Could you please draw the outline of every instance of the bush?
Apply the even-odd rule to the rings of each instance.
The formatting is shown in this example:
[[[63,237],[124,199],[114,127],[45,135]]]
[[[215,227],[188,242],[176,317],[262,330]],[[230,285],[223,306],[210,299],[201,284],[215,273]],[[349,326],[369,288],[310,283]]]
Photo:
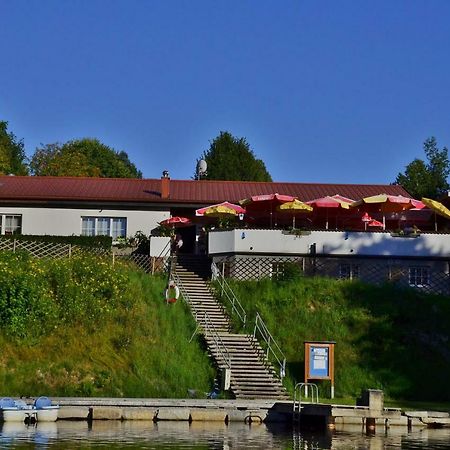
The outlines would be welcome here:
[[[0,325],[9,335],[19,339],[46,335],[53,329],[63,324],[83,324],[91,327],[99,320],[108,316],[115,308],[132,304],[132,299],[126,298],[126,294],[128,281],[120,267],[111,265],[110,261],[96,257],[81,254],[68,259],[55,260],[35,259],[25,252],[13,253],[0,251],[0,282],[2,287],[0,291]]]

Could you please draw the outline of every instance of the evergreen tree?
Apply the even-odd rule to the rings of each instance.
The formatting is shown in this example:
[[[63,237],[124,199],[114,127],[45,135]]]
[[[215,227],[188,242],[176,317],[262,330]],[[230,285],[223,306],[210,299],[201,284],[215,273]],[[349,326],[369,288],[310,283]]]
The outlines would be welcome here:
[[[267,170],[263,161],[256,158],[248,143],[245,138],[238,138],[233,136],[228,132],[220,132],[219,136],[212,141],[208,150],[204,152],[200,159],[204,159],[208,165],[206,179],[215,180],[230,180],[253,181],[273,181]]]

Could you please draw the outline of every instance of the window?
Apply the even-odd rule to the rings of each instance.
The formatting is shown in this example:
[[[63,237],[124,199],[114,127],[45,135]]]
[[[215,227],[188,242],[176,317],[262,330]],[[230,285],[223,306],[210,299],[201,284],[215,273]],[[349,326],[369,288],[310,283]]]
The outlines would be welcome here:
[[[4,235],[21,234],[22,228],[22,215],[14,215],[0,214],[0,226],[1,234]]]
[[[359,265],[349,264],[340,264],[339,269],[339,278],[342,279],[358,279],[360,275],[360,270]]]
[[[428,286],[429,284],[429,268],[427,267],[410,267],[409,270],[409,285],[412,286],[417,287],[421,287]]]
[[[81,234],[85,236],[97,236],[101,235],[106,236],[110,236],[114,239],[121,237],[126,237],[127,231],[126,227],[127,223],[127,218],[97,217],[82,217],[82,221]]]

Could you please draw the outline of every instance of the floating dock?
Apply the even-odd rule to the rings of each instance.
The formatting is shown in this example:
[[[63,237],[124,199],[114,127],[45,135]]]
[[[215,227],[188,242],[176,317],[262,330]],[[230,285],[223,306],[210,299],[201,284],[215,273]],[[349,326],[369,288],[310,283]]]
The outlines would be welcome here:
[[[386,428],[394,426],[411,427],[450,427],[449,413],[443,412],[418,411],[404,412],[398,408],[385,408],[377,399],[376,391],[372,391],[372,401],[370,405],[358,405],[354,406],[322,403],[314,403],[302,402],[299,415],[294,415],[293,401],[255,400],[187,399],[147,399],[125,398],[53,398],[53,402],[60,405],[58,420],[137,420],[160,421],[217,422],[272,423],[286,423],[301,427],[305,426],[334,428],[338,424],[360,425],[369,430],[382,427]]]

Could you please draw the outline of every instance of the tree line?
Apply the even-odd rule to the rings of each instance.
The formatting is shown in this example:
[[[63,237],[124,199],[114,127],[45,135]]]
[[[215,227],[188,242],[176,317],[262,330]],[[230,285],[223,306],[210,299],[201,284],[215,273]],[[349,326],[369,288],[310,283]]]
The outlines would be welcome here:
[[[130,160],[126,151],[118,151],[93,138],[74,139],[62,144],[58,143],[45,144],[37,148],[31,158],[26,157],[23,139],[18,139],[8,128],[7,121],[0,121],[0,174],[50,176],[96,177],[119,178],[142,178],[142,173]],[[216,180],[273,181],[263,161],[257,157],[244,137],[236,137],[226,131],[221,131],[217,137],[210,141],[208,149],[202,152],[196,163],[203,159],[207,164],[207,172],[201,175],[201,179]],[[447,147],[439,148],[435,137],[429,137],[423,144],[425,159],[416,158],[406,166],[405,171],[398,174],[393,184],[401,184],[414,198],[439,198],[449,190],[450,165]],[[200,178],[196,170],[193,178]]]

